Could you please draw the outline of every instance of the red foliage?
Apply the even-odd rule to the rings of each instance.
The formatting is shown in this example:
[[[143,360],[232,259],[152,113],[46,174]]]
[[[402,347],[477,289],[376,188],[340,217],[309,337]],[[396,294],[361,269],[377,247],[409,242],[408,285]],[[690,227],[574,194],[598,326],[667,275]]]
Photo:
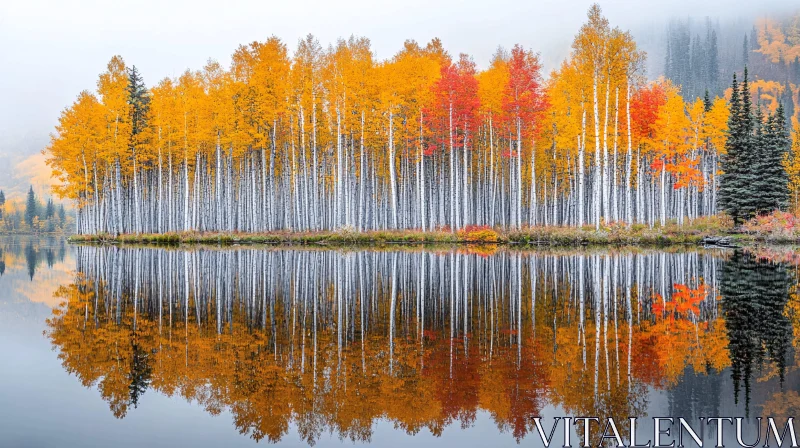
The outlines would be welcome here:
[[[655,131],[654,126],[658,116],[659,108],[666,103],[666,92],[662,84],[657,83],[653,83],[633,93],[631,100],[631,131],[633,135],[633,140],[639,142],[643,139],[653,138]]]
[[[506,119],[510,121],[511,128],[515,129],[515,120],[520,119],[523,134],[530,137],[536,130],[534,125],[542,112],[547,108],[547,102],[542,88],[541,65],[538,55],[524,49],[518,44],[513,47],[508,63],[509,71],[509,80],[504,93],[503,102],[503,109],[506,115]]]
[[[450,148],[450,115],[452,107],[453,147],[463,147],[465,142],[469,148],[468,141],[476,131],[478,125],[477,112],[479,107],[478,86],[475,63],[467,54],[461,54],[457,63],[447,63],[441,66],[441,78],[433,85],[434,102],[431,110],[427,110],[425,115],[429,117],[429,126],[440,147]],[[428,150],[435,150],[436,146],[432,146]]]

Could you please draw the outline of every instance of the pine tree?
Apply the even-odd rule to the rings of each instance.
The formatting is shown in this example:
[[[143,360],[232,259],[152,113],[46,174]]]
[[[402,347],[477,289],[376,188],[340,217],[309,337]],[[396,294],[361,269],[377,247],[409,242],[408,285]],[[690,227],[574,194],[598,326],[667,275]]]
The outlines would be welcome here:
[[[739,214],[739,201],[740,183],[739,179],[741,148],[739,136],[739,125],[741,106],[740,91],[735,72],[731,86],[730,113],[728,121],[729,137],[726,142],[726,152],[721,158],[721,167],[723,171],[720,177],[720,183],[718,200],[720,209],[728,213],[738,225],[741,221]]]
[[[63,225],[65,221],[66,217],[65,209],[62,203],[59,207],[58,212],[59,222]]]
[[[37,205],[35,195],[33,190],[31,186],[27,195],[25,215],[25,221],[30,227],[33,223],[34,219],[37,215]]]
[[[729,214],[737,226],[751,217],[756,212],[752,191],[753,185],[757,178],[753,164],[755,157],[752,146],[753,140],[752,108],[747,77],[747,71],[745,67],[743,83],[739,86],[734,73],[732,85],[732,93],[730,103],[730,114],[728,122],[729,136],[726,142],[726,153],[722,158],[721,167],[724,173],[720,178],[719,203],[721,209]]]
[[[754,216],[757,211],[757,200],[753,190],[760,176],[757,168],[759,159],[757,149],[754,143],[754,122],[752,98],[750,92],[747,67],[745,65],[741,87],[741,95],[740,124],[741,128],[739,137],[742,144],[740,173],[741,179],[741,189],[740,208],[743,218],[748,219]]]
[[[786,121],[782,104],[779,104],[777,111],[769,116],[765,125],[760,142],[758,168],[760,184],[753,194],[759,198],[758,213],[768,213],[774,210],[784,210],[788,205],[789,199],[788,176],[783,162],[790,148],[791,142],[785,125]]]
[[[707,88],[705,91],[703,102],[704,108],[704,112],[708,113],[711,109],[713,104],[710,97],[709,91]]]
[[[754,163],[753,172],[758,174],[753,181],[749,188],[748,199],[756,213],[763,213],[769,200],[769,176],[766,174],[770,168],[771,164],[768,147],[770,119],[765,123],[763,112],[761,106],[756,106],[753,124],[753,134],[750,141],[751,148],[759,156],[752,159]]]
[[[715,30],[711,30],[706,47],[707,47],[707,57],[706,61],[707,65],[706,72],[706,89],[711,91],[715,95],[720,94],[719,87],[719,66],[717,42],[717,36]]]
[[[748,38],[746,34],[745,33],[743,44],[743,64],[744,66],[748,65],[749,61],[749,56],[750,48],[748,42]]]
[[[146,130],[147,126],[147,119],[150,103],[150,96],[147,88],[140,73],[134,65],[128,71],[129,80],[128,85],[128,102],[131,106],[130,110],[131,116],[132,133],[131,138],[131,145],[138,144],[137,140],[142,132]]]
[[[49,220],[54,216],[55,212],[55,208],[51,198],[49,198],[46,205],[45,214],[45,219]]]
[[[685,99],[693,99],[700,96],[702,91],[705,87],[707,77],[706,73],[707,67],[707,51],[706,47],[701,41],[697,34],[691,46],[692,55],[691,53],[691,84],[688,88],[692,91],[686,91]]]
[[[785,116],[785,126],[787,130],[792,130],[792,122],[791,120],[795,113],[795,109],[791,86],[788,82],[784,87],[784,92],[781,99],[781,107],[783,107],[783,112]]]
[[[144,142],[148,124],[147,121],[150,103],[150,99],[148,91],[140,74],[134,65],[128,70],[128,99],[131,129],[129,146],[132,159],[133,171],[133,208],[134,230],[137,234],[141,229],[141,217],[140,200],[141,194],[137,168],[139,153],[139,148]]]
[[[3,217],[3,215],[5,200],[5,196],[3,191],[1,189],[0,192],[0,219],[4,218]]]

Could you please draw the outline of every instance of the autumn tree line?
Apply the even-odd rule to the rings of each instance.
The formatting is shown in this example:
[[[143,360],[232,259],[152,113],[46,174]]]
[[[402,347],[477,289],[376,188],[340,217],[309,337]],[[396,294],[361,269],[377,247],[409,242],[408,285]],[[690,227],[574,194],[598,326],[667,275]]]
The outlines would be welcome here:
[[[537,53],[517,45],[509,51],[498,50],[487,69],[479,72],[469,55],[450,56],[437,38],[423,46],[410,40],[390,60],[376,60],[367,38],[342,39],[325,49],[311,35],[300,41],[293,55],[277,37],[238,47],[227,70],[212,60],[201,71],[189,71],[147,88],[140,73],[116,55],[98,80],[96,93],[85,91],[63,113],[46,153],[59,183],[54,192],[77,204],[77,233],[154,233],[184,231],[252,232],[279,230],[310,231],[348,228],[360,231],[384,229],[459,229],[471,225],[513,228],[542,225],[599,226],[615,222],[663,225],[673,219],[679,224],[718,212],[719,173],[728,135],[729,107],[724,98],[684,100],[678,86],[668,81],[646,82],[643,73],[644,56],[629,33],[612,27],[595,4],[573,42],[570,56],[544,81]]]

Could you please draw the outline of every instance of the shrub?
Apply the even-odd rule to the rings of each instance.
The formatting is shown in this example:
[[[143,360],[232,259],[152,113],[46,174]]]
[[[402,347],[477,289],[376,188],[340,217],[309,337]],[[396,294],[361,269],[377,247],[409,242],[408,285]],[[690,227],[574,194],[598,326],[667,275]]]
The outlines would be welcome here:
[[[769,214],[755,217],[743,225],[745,231],[770,239],[792,239],[800,235],[800,220],[793,214],[776,210]]]
[[[458,231],[458,235],[461,240],[472,243],[488,243],[493,244],[498,242],[499,235],[491,228],[487,226],[474,226],[470,225]]]

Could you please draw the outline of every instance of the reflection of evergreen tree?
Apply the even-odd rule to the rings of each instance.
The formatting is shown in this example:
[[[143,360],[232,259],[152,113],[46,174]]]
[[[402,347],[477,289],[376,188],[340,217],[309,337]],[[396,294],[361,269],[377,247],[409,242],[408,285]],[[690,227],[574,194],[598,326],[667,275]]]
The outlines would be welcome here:
[[[130,373],[128,374],[130,404],[136,408],[138,404],[139,399],[147,389],[150,383],[152,369],[149,363],[149,355],[146,350],[142,349],[136,341],[135,335],[131,340],[132,348],[132,355],[130,369]]]
[[[5,269],[5,259],[3,249],[0,249],[0,275],[1,277],[4,273]]]
[[[31,242],[28,242],[25,247],[24,251],[28,270],[28,274],[31,281],[32,281],[38,261],[38,254],[36,250],[33,246]]]
[[[60,262],[63,262],[65,258],[66,248],[66,247],[65,243],[63,239],[59,239],[58,250],[57,260]]]
[[[759,259],[750,253],[737,251],[721,266],[720,291],[723,299],[722,303],[726,319],[735,396],[737,404],[742,382],[745,389],[745,409],[749,417],[750,383],[754,369],[759,369],[763,361],[773,361],[777,366],[781,382],[783,382],[792,333],[792,326],[783,312],[788,299],[791,279],[788,270],[782,265]]]
[[[55,254],[53,250],[48,248],[45,251],[46,260],[48,268],[52,268],[54,264],[55,260]]]

